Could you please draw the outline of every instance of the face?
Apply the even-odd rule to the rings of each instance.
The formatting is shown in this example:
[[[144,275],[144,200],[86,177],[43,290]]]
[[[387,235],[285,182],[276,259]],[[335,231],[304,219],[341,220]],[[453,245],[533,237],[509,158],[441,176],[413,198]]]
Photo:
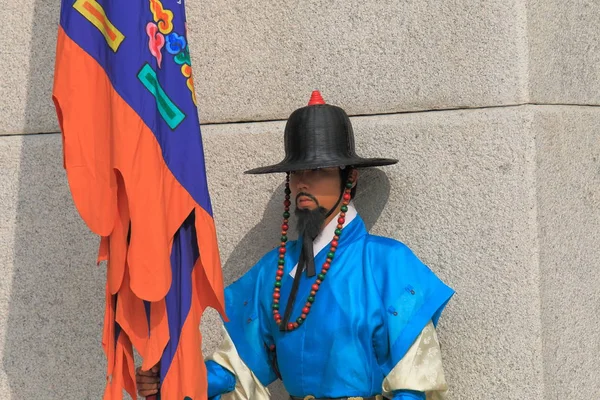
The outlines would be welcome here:
[[[296,207],[300,209],[315,209],[319,206],[329,210],[336,205],[339,199],[342,188],[340,168],[327,168],[311,170],[298,171],[290,173],[290,180],[291,200],[296,202]],[[354,179],[356,179],[356,170],[353,170]]]

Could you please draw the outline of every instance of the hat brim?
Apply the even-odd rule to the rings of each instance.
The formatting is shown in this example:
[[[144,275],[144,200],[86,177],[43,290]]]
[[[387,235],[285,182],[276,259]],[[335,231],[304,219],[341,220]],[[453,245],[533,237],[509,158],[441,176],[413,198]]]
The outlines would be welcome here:
[[[348,167],[361,168],[383,166],[396,164],[399,160],[383,158],[365,158],[357,157],[355,158],[345,159],[341,160],[313,161],[291,162],[283,161],[277,164],[252,169],[244,172],[246,174],[261,174],[280,173],[323,168],[342,167]]]

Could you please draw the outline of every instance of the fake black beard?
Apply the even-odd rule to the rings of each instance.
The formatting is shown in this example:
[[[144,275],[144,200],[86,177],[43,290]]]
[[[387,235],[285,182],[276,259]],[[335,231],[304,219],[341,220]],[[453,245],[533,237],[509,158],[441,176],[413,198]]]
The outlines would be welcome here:
[[[308,237],[312,240],[317,237],[325,221],[327,212],[325,208],[319,206],[313,210],[296,208],[295,213],[297,220],[297,231],[300,236]]]

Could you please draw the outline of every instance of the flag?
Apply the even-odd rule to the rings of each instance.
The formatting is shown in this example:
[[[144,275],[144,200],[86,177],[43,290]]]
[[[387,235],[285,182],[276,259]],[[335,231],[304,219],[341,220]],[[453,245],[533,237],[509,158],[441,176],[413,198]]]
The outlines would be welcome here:
[[[187,35],[184,0],[62,0],[57,42],[53,97],[63,139],[63,161],[74,204],[89,229],[101,238],[98,261],[107,260],[105,313],[102,342],[108,362],[104,400],[121,399],[124,388],[134,399],[136,395],[133,348],[142,356],[144,370],[160,363],[162,400],[206,399],[206,374],[201,352],[200,317],[207,306],[216,309],[225,319],[222,275],[216,233],[209,194]]]

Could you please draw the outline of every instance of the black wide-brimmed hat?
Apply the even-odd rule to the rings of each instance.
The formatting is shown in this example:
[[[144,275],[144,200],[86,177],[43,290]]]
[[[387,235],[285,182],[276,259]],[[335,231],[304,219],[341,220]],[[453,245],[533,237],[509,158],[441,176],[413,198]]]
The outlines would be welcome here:
[[[349,117],[342,108],[326,104],[318,91],[313,91],[311,98],[307,106],[295,110],[290,116],[287,122],[284,133],[285,157],[280,163],[268,166],[252,169],[244,172],[248,174],[263,174],[333,167],[356,167],[354,168],[381,166],[395,164],[399,160],[383,158],[364,158],[356,155],[353,130]]]

